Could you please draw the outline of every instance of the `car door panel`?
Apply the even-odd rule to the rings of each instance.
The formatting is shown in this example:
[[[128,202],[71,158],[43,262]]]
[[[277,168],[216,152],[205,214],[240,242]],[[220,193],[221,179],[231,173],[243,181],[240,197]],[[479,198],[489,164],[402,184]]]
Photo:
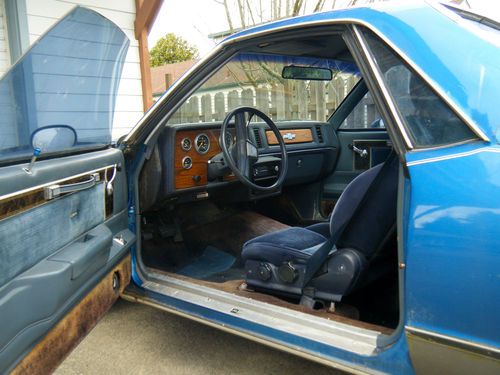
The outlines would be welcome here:
[[[337,131],[340,147],[339,157],[334,171],[323,181],[323,199],[338,199],[345,188],[355,177],[367,169],[372,167],[385,160],[384,156],[387,156],[391,149],[391,145],[386,131],[382,130],[361,130],[357,131],[349,130],[342,131],[341,129]],[[352,144],[356,146],[360,149],[367,151],[367,155],[363,158],[351,149]]]
[[[127,228],[127,189],[122,152],[114,148],[90,153],[36,162],[31,176],[23,170],[24,165],[16,165],[0,168],[0,315],[3,321],[9,323],[0,330],[0,373],[4,372],[34,345],[126,255],[135,238]],[[99,179],[93,186],[51,199],[44,193],[51,187],[77,183],[90,177]],[[105,188],[114,173],[112,194]]]

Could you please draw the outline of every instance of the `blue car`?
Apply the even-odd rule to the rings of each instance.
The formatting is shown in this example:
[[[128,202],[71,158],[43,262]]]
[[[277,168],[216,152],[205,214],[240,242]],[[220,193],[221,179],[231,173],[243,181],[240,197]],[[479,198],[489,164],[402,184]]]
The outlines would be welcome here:
[[[146,304],[348,372],[404,374],[500,374],[500,106],[498,102],[500,75],[500,24],[475,14],[435,3],[410,2],[332,11],[278,21],[244,30],[227,38],[169,89],[127,135],[115,141],[111,135],[114,106],[129,40],[117,26],[93,11],[78,6],[33,45],[0,81],[0,373],[46,373],[52,371],[90,330],[118,298]]]

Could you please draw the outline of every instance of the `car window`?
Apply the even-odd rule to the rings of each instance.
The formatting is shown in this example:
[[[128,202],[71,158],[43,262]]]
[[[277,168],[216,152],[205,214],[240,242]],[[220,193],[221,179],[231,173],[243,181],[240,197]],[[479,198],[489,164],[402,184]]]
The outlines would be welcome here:
[[[275,121],[300,120],[326,121],[359,80],[361,76],[355,64],[331,59],[245,53],[235,57],[225,64],[208,80],[189,97],[170,119],[168,123],[189,123],[219,121],[224,119],[227,112],[241,105],[253,106],[264,112]],[[332,72],[332,79],[327,81],[290,79],[283,79],[282,74],[284,66],[305,66],[323,68],[329,68]]]
[[[367,92],[341,124],[339,128],[347,130],[376,129],[384,129],[385,127],[380,115],[377,110],[370,92]]]
[[[77,7],[39,40],[21,58],[0,80],[0,103],[2,115],[0,119],[0,161],[27,157],[33,153],[32,141],[36,132],[42,128],[48,128],[53,137],[63,133],[54,129],[66,129],[64,134],[76,134],[74,142],[66,142],[66,148],[85,148],[110,144],[115,99],[129,40],[117,26],[97,13],[88,9]],[[38,133],[37,139],[47,138]]]
[[[428,85],[425,81],[406,65],[401,58],[394,53],[389,47],[369,30],[363,29],[366,40],[387,87],[395,103],[413,143],[416,148],[423,148],[439,146],[471,140],[478,138]]]

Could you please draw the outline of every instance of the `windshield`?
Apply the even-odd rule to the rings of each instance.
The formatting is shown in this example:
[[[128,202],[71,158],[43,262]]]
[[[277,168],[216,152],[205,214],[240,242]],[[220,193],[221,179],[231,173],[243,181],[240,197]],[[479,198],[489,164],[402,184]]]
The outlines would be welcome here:
[[[1,108],[0,131],[0,161],[9,159],[25,157],[33,152],[31,141],[32,136],[38,128],[63,125],[74,129],[77,135],[75,143],[71,148],[108,145],[111,141],[111,129],[116,95],[129,40],[117,26],[94,11],[77,7],[39,40],[32,47],[3,77],[0,82],[0,104]]]
[[[300,120],[326,121],[359,80],[361,76],[356,66],[352,63],[329,59],[257,54],[240,54],[224,65],[192,95],[177,111],[170,119],[169,123],[203,122],[222,121],[228,111],[242,105],[255,107],[267,114],[275,121]],[[332,73],[332,79],[327,81],[311,80],[286,79],[281,76],[285,66],[302,66],[331,69]]]

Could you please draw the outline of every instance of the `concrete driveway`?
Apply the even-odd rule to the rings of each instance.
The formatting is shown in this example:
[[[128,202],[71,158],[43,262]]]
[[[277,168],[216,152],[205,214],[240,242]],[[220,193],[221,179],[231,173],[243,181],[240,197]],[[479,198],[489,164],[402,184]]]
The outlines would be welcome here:
[[[119,300],[110,311],[63,363],[56,372],[57,375],[74,374],[215,374],[295,374],[334,375],[342,373],[323,366],[215,329],[147,306]]]

